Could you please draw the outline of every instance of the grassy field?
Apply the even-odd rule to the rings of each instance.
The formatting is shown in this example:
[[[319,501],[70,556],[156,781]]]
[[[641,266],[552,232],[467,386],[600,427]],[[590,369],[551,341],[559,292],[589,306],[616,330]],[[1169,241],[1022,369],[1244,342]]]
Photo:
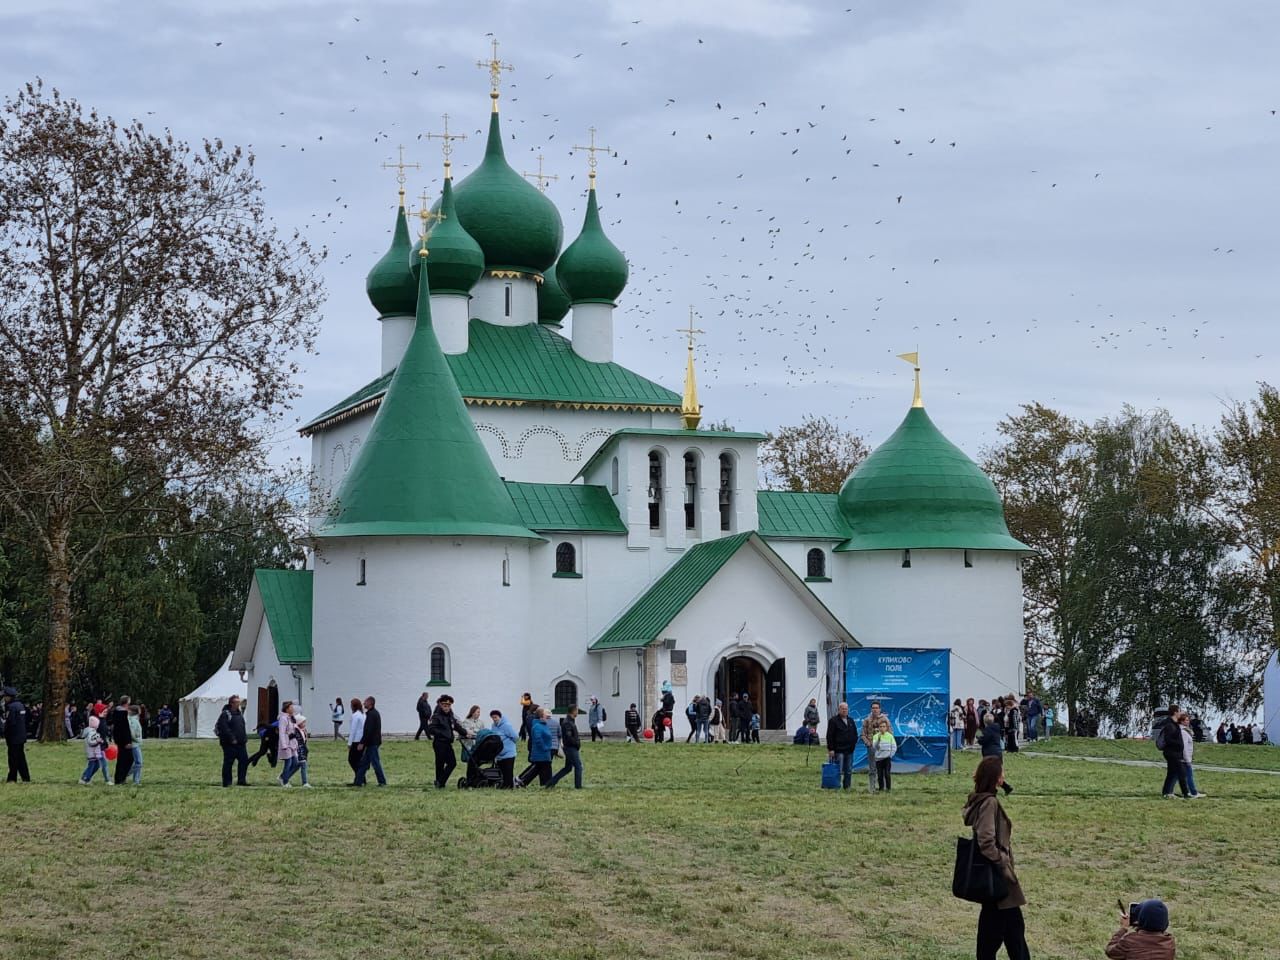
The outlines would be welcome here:
[[[115,954],[138,958],[541,958],[654,960],[851,957],[944,960],[972,957],[976,907],[953,900],[948,887],[961,807],[975,757],[961,756],[956,776],[898,777],[891,796],[817,790],[819,753],[791,747],[585,745],[588,789],[504,792],[429,789],[431,748],[425,743],[395,742],[384,747],[390,788],[351,790],[342,748],[317,742],[311,756],[313,791],[268,786],[269,769],[254,770],[255,789],[219,789],[219,750],[213,743],[148,742],[143,787],[77,787],[83,752],[76,744],[33,748],[28,752],[37,784],[0,787],[1,936],[5,955],[26,960]],[[1181,958],[1280,958],[1280,777],[1205,772],[1197,777],[1210,800],[1174,803],[1156,798],[1162,770],[1012,756],[1007,773],[1017,792],[1008,800],[1035,958],[1096,958],[1113,928],[1116,901],[1159,895],[1169,900]],[[1049,749],[1099,755],[1117,744],[1055,741]],[[1256,748],[1218,748],[1210,762],[1280,753]],[[1153,756],[1148,745],[1127,744],[1140,758]]]

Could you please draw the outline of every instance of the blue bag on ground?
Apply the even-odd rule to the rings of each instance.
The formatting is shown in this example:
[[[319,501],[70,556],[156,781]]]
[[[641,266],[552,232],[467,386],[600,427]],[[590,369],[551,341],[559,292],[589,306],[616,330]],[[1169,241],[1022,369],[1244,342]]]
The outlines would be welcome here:
[[[822,764],[821,785],[823,789],[838,789],[840,785],[840,769],[838,763],[829,761]]]

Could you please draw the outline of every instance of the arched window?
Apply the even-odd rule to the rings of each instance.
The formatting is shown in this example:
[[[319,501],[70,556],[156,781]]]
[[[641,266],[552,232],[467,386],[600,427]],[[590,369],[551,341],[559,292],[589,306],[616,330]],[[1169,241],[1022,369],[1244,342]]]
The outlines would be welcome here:
[[[730,531],[732,527],[732,519],[733,505],[732,500],[734,479],[733,474],[733,459],[728,453],[724,453],[719,456],[720,479],[719,493],[720,527],[722,531]]]
[[[619,665],[615,665],[612,669],[612,695],[616,697],[620,695],[621,679],[621,673]]]
[[[577,705],[577,686],[572,680],[560,680],[554,688],[554,711],[558,713],[567,712],[569,708]]]
[[[572,543],[562,542],[556,546],[555,558],[557,574],[577,574],[576,559],[576,550]]]
[[[662,492],[664,484],[662,455],[655,451],[649,453],[649,472],[648,495],[649,524],[650,530],[660,530],[662,525]]]
[[[611,467],[610,492],[613,495],[617,495],[619,491],[619,461],[617,457],[613,457]]]
[[[819,548],[812,548],[807,553],[807,577],[816,579],[819,578],[826,578],[826,556],[824,551]]]
[[[695,453],[689,452],[684,454],[684,477],[685,491],[684,502],[685,530],[695,530],[697,526],[697,491],[699,479],[698,474],[698,458]]]
[[[435,684],[448,684],[448,659],[446,649],[441,645],[433,645],[430,651],[430,683]]]

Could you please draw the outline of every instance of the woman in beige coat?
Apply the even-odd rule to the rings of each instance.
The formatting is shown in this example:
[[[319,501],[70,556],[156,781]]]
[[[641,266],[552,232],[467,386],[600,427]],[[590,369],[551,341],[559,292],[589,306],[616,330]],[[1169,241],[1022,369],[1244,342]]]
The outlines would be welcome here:
[[[973,828],[976,842],[982,855],[1000,869],[1008,886],[1007,896],[999,902],[983,904],[979,915],[977,935],[977,960],[996,960],[998,950],[1003,943],[1010,960],[1029,960],[1030,955],[1025,938],[1025,928],[1021,908],[1026,902],[1016,874],[1011,844],[1012,823],[1000,805],[996,792],[1003,783],[1002,759],[998,757],[986,757],[979,764],[974,775],[974,790],[969,796],[963,811],[964,823]]]

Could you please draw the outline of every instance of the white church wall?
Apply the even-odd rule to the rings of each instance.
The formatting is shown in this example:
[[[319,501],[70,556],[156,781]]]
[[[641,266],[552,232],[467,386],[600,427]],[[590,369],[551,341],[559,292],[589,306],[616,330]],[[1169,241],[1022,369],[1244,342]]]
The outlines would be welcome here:
[[[998,693],[1021,693],[1025,686],[1022,582],[1018,557],[1008,552],[969,551],[973,567],[964,567],[965,550],[911,550],[911,567],[902,568],[903,551],[875,551],[834,554],[831,608],[863,646],[950,648],[952,697],[989,696]]]
[[[526,630],[531,584],[527,549],[523,541],[470,538],[370,538],[326,542],[316,561],[313,630],[315,686],[320,702],[373,694],[377,698],[386,733],[411,733],[417,726],[415,703],[430,677],[430,650],[435,643],[446,646],[449,686],[432,688],[433,694],[448,692],[460,702],[480,703],[485,711],[495,706],[507,712],[523,690],[529,689],[526,662],[530,644]],[[360,552],[365,555],[365,586],[357,586]],[[508,583],[504,585],[504,560]]]
[[[273,721],[275,717],[258,717],[258,687],[267,688],[274,682],[278,688],[280,704],[289,699],[300,705],[305,716],[307,706],[315,700],[312,694],[312,668],[309,664],[293,665],[281,664],[277,657],[267,618],[263,615],[258,631],[252,658],[253,670],[246,670],[247,702],[244,707],[247,728],[252,738],[252,732],[259,723]],[[309,726],[317,729],[308,716]]]
[[[843,620],[841,592],[847,589],[848,584],[836,580],[837,561],[833,549],[837,542],[830,541],[786,540],[767,540],[769,545],[779,556],[801,579],[806,581],[806,585],[832,612]],[[811,549],[823,550],[827,582],[808,578],[808,554]]]
[[[823,644],[835,637],[769,563],[748,545],[738,552],[668,626],[661,637],[674,639],[676,648],[687,652],[687,684],[674,686],[676,730],[687,733],[683,712],[694,695],[714,695],[715,675],[724,656],[750,656],[767,668],[778,659],[785,658],[785,691],[786,729],[796,728],[810,697],[820,696],[822,677],[808,678],[806,653],[821,650]],[[665,647],[659,653],[659,681],[671,679],[670,653]]]
[[[626,428],[663,428],[677,425],[678,417],[674,414],[633,411],[618,411],[557,408],[543,404],[526,404],[518,406],[469,405],[469,410],[486,450],[500,475],[509,480],[528,482],[570,483],[585,463],[614,432]]]
[[[399,365],[416,326],[416,318],[412,315],[394,315],[380,318],[381,334],[381,376],[389,373]]]
[[[477,282],[472,292],[470,316],[495,325],[508,326],[518,326],[537,322],[537,285],[531,276],[497,277],[487,273]]]

